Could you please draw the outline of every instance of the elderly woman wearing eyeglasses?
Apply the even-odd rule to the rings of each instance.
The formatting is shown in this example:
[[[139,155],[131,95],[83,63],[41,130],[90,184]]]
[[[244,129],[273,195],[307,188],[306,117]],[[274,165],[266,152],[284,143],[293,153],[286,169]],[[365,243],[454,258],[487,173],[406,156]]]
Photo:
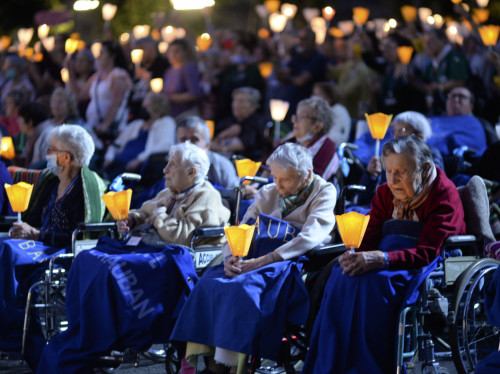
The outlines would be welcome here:
[[[47,151],[47,168],[41,174],[33,192],[30,204],[23,216],[23,222],[14,223],[9,235],[14,238],[38,240],[47,245],[62,248],[71,244],[71,237],[79,222],[100,222],[105,212],[105,207],[100,197],[105,190],[105,185],[99,175],[87,168],[95,148],[92,138],[80,125],[62,125],[51,130],[49,137],[50,141]]]

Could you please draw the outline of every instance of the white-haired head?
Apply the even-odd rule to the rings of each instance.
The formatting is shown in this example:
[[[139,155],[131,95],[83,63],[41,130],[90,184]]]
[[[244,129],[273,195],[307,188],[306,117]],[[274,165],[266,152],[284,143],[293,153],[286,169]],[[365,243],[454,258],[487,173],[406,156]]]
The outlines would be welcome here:
[[[49,139],[57,142],[60,148],[70,153],[74,165],[81,167],[87,167],[95,150],[94,142],[91,136],[83,127],[76,125],[63,124],[52,129],[49,135]]]
[[[194,178],[194,183],[202,182],[208,173],[210,162],[208,158],[207,153],[201,148],[187,141],[188,142],[181,143],[174,145],[170,148],[169,155],[170,157],[178,155],[182,165],[188,172],[193,167],[197,169],[195,180]]]
[[[399,123],[407,124],[413,128],[415,135],[422,137],[426,142],[432,135],[432,131],[430,123],[428,119],[422,114],[418,112],[414,111],[406,111],[400,113],[394,117],[391,126],[393,126]]]
[[[291,169],[296,170],[303,180],[307,179],[309,174],[309,170],[313,170],[312,157],[308,149],[298,144],[292,143],[285,143],[276,149],[267,160],[266,164],[271,167],[276,167],[285,171],[287,171]]]

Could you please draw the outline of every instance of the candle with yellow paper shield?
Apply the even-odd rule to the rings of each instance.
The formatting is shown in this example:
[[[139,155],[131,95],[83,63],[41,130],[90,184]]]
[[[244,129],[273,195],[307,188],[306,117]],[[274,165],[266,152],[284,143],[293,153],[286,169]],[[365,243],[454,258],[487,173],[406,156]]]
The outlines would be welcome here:
[[[239,160],[235,160],[236,167],[238,175],[240,179],[246,176],[252,177],[255,176],[261,165],[261,162],[257,162],[253,161],[250,159],[241,159]],[[251,182],[249,181],[245,181],[244,184],[248,184]]]
[[[369,115],[365,113],[365,116],[367,120],[370,132],[372,136],[376,141],[375,156],[378,157],[380,152],[380,140],[384,138],[385,136],[392,118],[392,114],[388,115],[383,113],[376,113]]]
[[[367,215],[366,216],[356,212],[351,212],[344,214],[340,215],[336,215],[337,225],[343,242],[346,248],[350,248],[353,254],[355,248],[359,248],[363,239],[370,217],[371,216]]]
[[[224,229],[225,233],[231,252],[234,257],[243,257],[247,255],[249,250],[255,229],[255,225],[242,224],[238,226],[226,226]]]
[[[13,185],[5,184],[4,186],[10,203],[13,211],[18,213],[18,222],[21,222],[21,213],[25,211],[28,207],[33,189],[33,185],[24,182],[20,182]]]
[[[132,193],[132,189],[128,189],[120,192],[109,192],[101,196],[102,199],[115,220],[123,220],[127,218],[129,213],[130,206]]]

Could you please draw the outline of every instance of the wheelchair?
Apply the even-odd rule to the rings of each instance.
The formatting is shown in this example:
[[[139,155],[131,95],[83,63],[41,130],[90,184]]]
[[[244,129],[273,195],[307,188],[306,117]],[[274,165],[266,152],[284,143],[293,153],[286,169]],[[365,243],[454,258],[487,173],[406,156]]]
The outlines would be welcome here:
[[[32,321],[36,319],[41,330],[41,334],[47,341],[68,327],[65,317],[65,291],[67,276],[67,270],[71,264],[72,260],[80,250],[90,248],[97,240],[91,240],[77,246],[76,234],[82,227],[90,224],[80,223],[79,228],[73,233],[72,248],[71,252],[50,257],[40,262],[42,273],[41,278],[29,287],[26,298],[22,336],[21,350],[19,359],[22,363],[27,353],[26,344]],[[36,184],[41,170],[33,170],[10,166],[9,170],[15,183],[21,181]],[[137,181],[137,175],[129,173],[123,173],[110,184],[110,189],[114,188],[123,189]],[[0,219],[0,230],[7,231],[16,220],[15,216],[7,216]],[[113,235],[114,224],[96,223],[93,231],[105,232]],[[7,352],[8,357],[18,358],[19,352]]]
[[[440,254],[445,258],[420,287],[420,295],[416,303],[403,309],[399,318],[397,340],[397,373],[403,372],[403,366],[414,367],[418,356],[423,373],[439,373],[443,372],[438,359],[452,359],[459,374],[464,374],[473,372],[477,362],[499,348],[500,330],[496,327],[489,325],[486,317],[483,291],[500,263],[496,260],[482,257],[485,241],[477,231],[474,235],[451,236],[445,242]],[[481,217],[484,227],[489,227],[489,216],[486,214]],[[466,254],[456,257],[448,257],[448,254]],[[466,218],[472,214],[465,209]]]
[[[61,265],[71,262],[81,251],[95,247],[97,239],[86,240],[82,241],[78,240],[82,235],[88,235],[89,233],[104,234],[114,237],[115,223],[80,224],[73,234],[72,253],[66,254],[51,258],[48,268],[43,278],[31,287],[25,312],[22,355],[26,353],[26,340],[33,318],[39,318],[45,339],[48,341],[61,332],[65,331],[67,327],[65,304],[68,266]],[[175,373],[179,371],[181,363],[181,359],[173,346],[166,342],[160,349],[143,351],[139,352],[128,349],[124,351],[112,351],[101,357],[96,364],[104,370],[118,367],[121,363],[133,363],[138,367],[140,358],[144,357],[157,363],[164,362],[168,373]],[[206,267],[216,263],[213,258],[220,254],[220,247],[202,245],[205,238],[224,236],[224,228],[199,227],[194,234],[191,243],[191,251],[197,272],[201,274]],[[232,213],[231,223],[235,222],[234,210],[238,189],[233,189],[222,196],[228,200],[228,205]]]
[[[484,242],[479,233],[449,237],[441,250],[442,256],[446,257],[438,267],[419,287],[420,295],[415,304],[402,308],[397,326],[396,353],[395,372],[402,373],[405,367],[409,369],[417,369],[417,361],[422,364],[420,370],[424,373],[444,373],[449,372],[439,364],[439,360],[452,360],[459,374],[472,373],[477,362],[492,352],[498,350],[500,338],[500,330],[496,327],[490,326],[486,318],[483,295],[483,291],[500,263],[492,258],[482,258]],[[322,297],[323,289],[334,265],[345,249],[340,243],[323,248],[327,251],[311,250],[310,261],[313,266],[305,267],[307,274],[305,281],[310,294],[311,308],[309,319],[305,326],[287,326],[282,343],[280,357],[277,363],[267,363],[263,365],[261,359],[252,357],[248,362],[249,372],[262,374],[295,373],[295,364],[306,359],[308,345],[308,340]],[[337,213],[343,212],[348,194],[362,190],[364,186],[348,186],[340,195],[336,209]],[[487,224],[489,219],[486,213],[482,218]],[[447,258],[448,253],[461,256]]]

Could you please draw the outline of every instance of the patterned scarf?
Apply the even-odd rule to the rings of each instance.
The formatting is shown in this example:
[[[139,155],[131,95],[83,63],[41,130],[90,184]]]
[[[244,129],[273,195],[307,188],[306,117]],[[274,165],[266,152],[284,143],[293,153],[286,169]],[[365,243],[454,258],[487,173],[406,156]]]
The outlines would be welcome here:
[[[394,209],[392,214],[392,218],[397,219],[402,219],[415,221],[419,221],[418,217],[415,210],[422,205],[428,196],[432,185],[437,175],[437,171],[434,165],[428,164],[422,171],[422,183],[417,188],[415,195],[407,201],[403,202],[395,198],[393,199]]]
[[[308,184],[301,189],[297,195],[288,197],[284,197],[280,199],[278,203],[282,214],[283,219],[297,208],[306,202],[312,191],[313,183],[315,179],[315,175],[313,174]]]

